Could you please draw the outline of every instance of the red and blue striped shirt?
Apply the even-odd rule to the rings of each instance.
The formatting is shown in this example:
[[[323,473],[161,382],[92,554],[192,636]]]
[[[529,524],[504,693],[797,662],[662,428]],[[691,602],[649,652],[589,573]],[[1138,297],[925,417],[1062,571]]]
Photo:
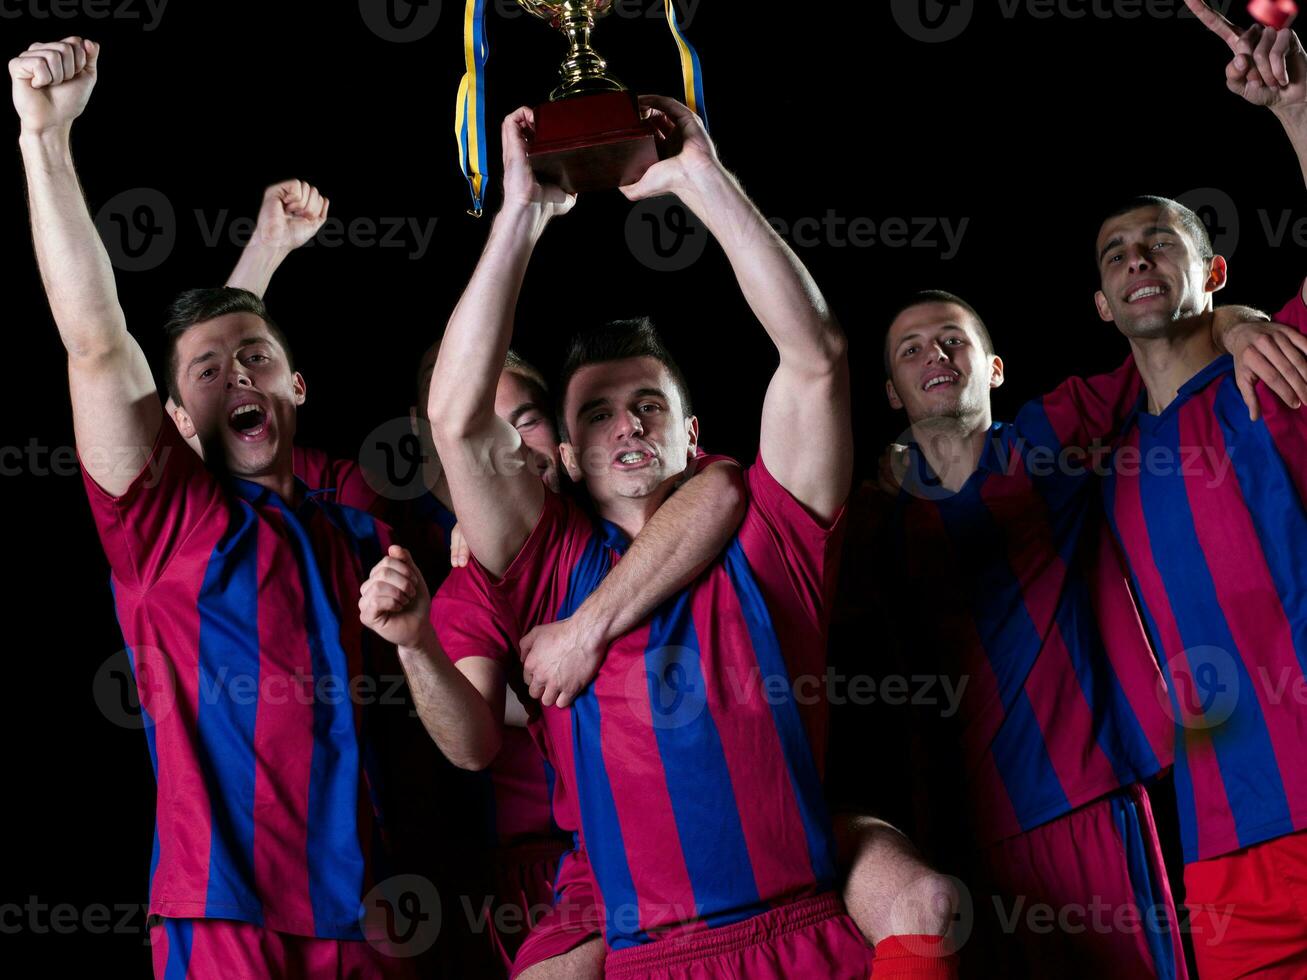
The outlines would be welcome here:
[[[379,658],[395,655],[358,621],[358,589],[389,543],[388,526],[301,484],[302,500],[293,506],[257,483],[217,478],[165,420],[145,469],[122,496],[111,497],[83,472],[89,501],[109,565],[118,618],[131,657],[157,783],[156,831],[150,873],[150,913],[171,917],[231,918],[298,935],[361,940],[360,901],[375,882],[373,861],[382,861],[379,778],[359,679],[375,675]]]
[[[605,908],[605,939],[614,950],[644,944],[675,931],[714,927],[748,919],[775,906],[832,888],[836,878],[834,849],[820,781],[827,708],[820,689],[841,519],[828,526],[817,521],[773,479],[760,459],[746,474],[750,500],[740,531],[716,563],[689,587],[665,602],[646,622],[611,645],[597,677],[568,710],[543,709],[550,754],[558,769],[553,808],[560,827],[579,833]],[[501,581],[493,584],[478,565],[470,566],[502,604],[518,636],[539,624],[569,617],[598,585],[629,544],[614,524],[593,519],[572,501],[549,492],[538,524]]]
[[[958,694],[955,730],[970,832],[981,846],[1027,831],[1125,785],[1149,778],[1171,762],[1170,727],[1159,702],[1161,679],[1109,534],[1102,524],[1091,450],[1115,431],[1141,387],[1137,373],[1129,363],[1111,374],[1072,380],[1021,409],[1014,424],[993,424],[975,471],[956,493],[943,488],[918,447],[911,447],[912,466],[891,509],[882,537],[889,547],[882,579],[898,642],[913,673],[940,673]]]
[[[1190,379],[1160,414],[1149,414],[1142,396],[1113,456],[1112,473],[1105,482],[1105,507],[1130,568],[1146,624],[1164,663],[1175,727],[1175,782],[1185,861],[1201,861],[1307,827],[1307,686],[1307,569],[1302,561],[1307,544],[1307,420],[1263,387],[1258,388],[1262,419],[1253,423],[1236,384],[1232,359],[1223,355]],[[1307,308],[1298,294],[1275,318],[1307,332]]]

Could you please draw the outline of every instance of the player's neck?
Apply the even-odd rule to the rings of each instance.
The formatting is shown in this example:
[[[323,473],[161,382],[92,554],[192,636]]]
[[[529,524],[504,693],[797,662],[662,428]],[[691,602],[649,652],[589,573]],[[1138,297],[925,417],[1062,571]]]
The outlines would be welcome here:
[[[278,495],[285,503],[294,508],[301,502],[299,498],[299,485],[295,478],[293,456],[288,452],[283,454],[263,472],[249,475],[237,474],[238,478],[266,489]]]
[[[621,529],[632,542],[636,538],[670,493],[670,487],[659,487],[657,491],[647,496],[635,498],[625,497],[617,497],[601,502],[596,502],[596,509],[600,517]]]
[[[1221,355],[1212,339],[1210,328],[1195,327],[1179,330],[1166,336],[1150,338],[1131,338],[1131,345],[1136,363],[1147,391],[1149,413],[1158,414],[1174,401],[1181,387]]]
[[[916,421],[912,425],[912,435],[930,467],[945,488],[951,491],[958,491],[976,470],[992,424],[992,414],[988,406],[984,410],[966,415],[934,417]]]

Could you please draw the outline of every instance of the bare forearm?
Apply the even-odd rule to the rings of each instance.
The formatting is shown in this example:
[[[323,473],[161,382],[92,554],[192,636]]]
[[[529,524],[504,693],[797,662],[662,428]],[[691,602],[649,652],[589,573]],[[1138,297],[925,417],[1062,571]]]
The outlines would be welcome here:
[[[1235,328],[1244,323],[1268,321],[1270,317],[1264,312],[1255,308],[1244,306],[1222,306],[1212,311],[1210,328],[1213,342],[1219,352],[1230,353],[1228,342],[1231,333]]]
[[[128,338],[124,316],[118,301],[111,262],[94,225],[75,172],[67,130],[21,135],[20,146],[26,172],[34,247],[48,299],[65,347],[73,357],[101,355],[119,348]]]
[[[242,251],[237,263],[227,281],[226,286],[245,289],[260,297],[264,296],[273,276],[288,254],[286,250],[278,247],[265,245],[251,241]]]
[[[502,740],[502,728],[491,706],[467,677],[455,667],[441,648],[432,629],[424,631],[418,647],[399,647],[399,657],[420,718],[425,728],[449,760],[461,768],[476,770],[485,768],[497,756]]]
[[[607,644],[633,629],[667,599],[694,581],[717,557],[737,531],[746,503],[742,477],[734,464],[718,463],[690,479],[657,510],[622,558],[575,614]]]
[[[428,409],[442,457],[446,448],[440,445],[440,432],[460,432],[493,415],[495,391],[511,341],[515,310],[529,260],[546,222],[538,208],[511,207],[497,214],[483,254],[448,323],[434,370]]]
[[[839,359],[844,347],[844,338],[813,278],[794,252],[749,199],[735,178],[720,167],[704,171],[687,194],[685,203],[703,221],[725,251],[748,304],[780,352],[783,362],[819,369]]]

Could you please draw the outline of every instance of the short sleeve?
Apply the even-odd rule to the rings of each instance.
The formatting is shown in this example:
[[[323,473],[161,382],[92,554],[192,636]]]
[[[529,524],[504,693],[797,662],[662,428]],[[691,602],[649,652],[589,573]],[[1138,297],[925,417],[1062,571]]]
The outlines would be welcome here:
[[[207,469],[199,455],[182,439],[174,424],[164,418],[145,466],[121,496],[110,496],[82,466],[83,479],[96,527],[105,553],[116,579],[139,592],[154,583],[191,533],[213,509],[224,505],[226,495],[219,480]]]
[[[454,568],[433,597],[430,618],[438,639],[447,656],[455,663],[470,657],[485,657],[508,669],[516,655],[517,640],[498,600],[486,586],[485,579],[466,568]]]
[[[839,548],[847,510],[843,507],[831,522],[823,522],[813,515],[769,473],[760,454],[745,476],[750,499],[738,538],[759,584],[769,596],[780,598],[786,608],[794,607],[814,628],[824,629],[833,603]]]
[[[1114,371],[1085,378],[1074,377],[1065,381],[1048,394],[1028,403],[1017,413],[1016,426],[1019,435],[1030,445],[1057,455],[1066,450],[1091,450],[1112,440],[1135,409],[1143,391],[1143,383],[1132,355]]]
[[[547,490],[541,513],[531,533],[502,577],[497,580],[472,557],[466,568],[484,594],[493,598],[506,617],[510,632],[516,636],[524,635],[537,625],[554,621],[567,584],[560,580],[571,567],[593,533],[591,521],[572,500]]]

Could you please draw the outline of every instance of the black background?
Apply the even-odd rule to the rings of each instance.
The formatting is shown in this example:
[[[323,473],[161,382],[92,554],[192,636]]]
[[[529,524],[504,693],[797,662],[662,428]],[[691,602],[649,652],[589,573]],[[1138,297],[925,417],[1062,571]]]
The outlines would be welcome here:
[[[971,299],[988,321],[1009,374],[995,401],[999,418],[1069,374],[1108,368],[1125,356],[1124,342],[1094,315],[1091,248],[1101,209],[1131,194],[1152,191],[1208,205],[1232,268],[1226,299],[1277,309],[1303,277],[1303,253],[1288,234],[1277,248],[1263,227],[1307,218],[1298,166],[1273,117],[1225,92],[1226,48],[1168,0],[954,0],[950,8],[923,0],[953,39],[921,41],[916,3],[777,3],[701,0],[685,28],[703,60],[710,124],[721,153],[766,214],[786,223],[826,217],[935,223],[933,246],[860,245],[832,236],[798,246],[852,340],[860,470],[904,427],[884,406],[879,350],[887,311],[907,289],[945,287]],[[104,42],[98,87],[74,135],[74,151],[93,214],[120,193],[153,187],[172,205],[176,244],[152,270],[117,274],[128,323],[153,355],[162,309],[178,289],[221,282],[239,254],[226,226],[218,244],[205,242],[205,228],[256,212],[263,186],[292,175],[319,185],[340,222],[437,221],[430,250],[418,260],[411,232],[402,247],[315,244],[290,258],[267,295],[310,385],[300,441],[352,456],[370,429],[410,405],[414,358],[444,323],[476,259],[490,220],[469,217],[451,129],[454,95],[462,72],[461,4],[447,0],[431,33],[403,44],[380,37],[357,2],[170,2],[153,28],[144,3],[112,0],[122,17],[54,19],[49,0],[0,0],[3,55],[76,32]],[[27,240],[22,165],[13,142],[0,173],[3,238],[2,492],[7,516],[7,699],[3,714],[5,847],[0,903],[138,906],[145,898],[154,791],[143,737],[106,721],[92,696],[94,674],[122,645],[79,476],[45,470],[72,436],[63,358]],[[682,271],[646,266],[650,228],[615,191],[588,197],[549,230],[532,263],[518,318],[517,345],[549,371],[563,337],[583,322],[651,312],[687,370],[707,446],[752,459],[761,400],[775,357],[714,244]],[[540,102],[551,88],[562,41],[503,1],[490,5],[488,87],[491,159],[498,159],[498,120],[519,104]],[[655,0],[639,0],[601,24],[595,44],[633,90],[679,95],[678,56]],[[1,919],[7,960],[23,946],[50,970],[84,961],[108,972],[148,970],[140,911],[126,934],[55,930],[24,912]],[[939,219],[968,222],[956,257],[944,259]]]

